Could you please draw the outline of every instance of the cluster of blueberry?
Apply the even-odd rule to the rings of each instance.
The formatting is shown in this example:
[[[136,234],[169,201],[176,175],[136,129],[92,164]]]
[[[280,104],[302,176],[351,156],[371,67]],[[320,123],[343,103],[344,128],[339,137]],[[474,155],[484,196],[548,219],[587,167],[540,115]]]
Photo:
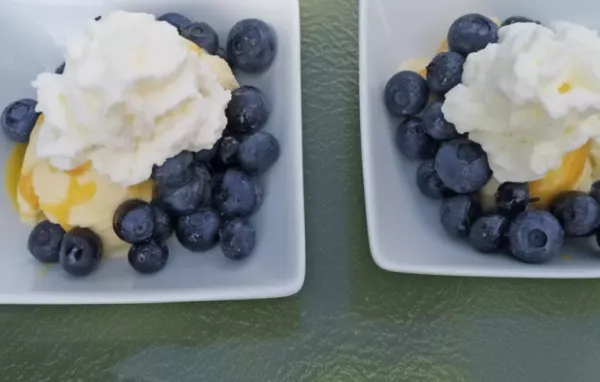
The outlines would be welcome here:
[[[551,205],[549,211],[528,209],[532,202],[527,183],[502,183],[495,194],[496,210],[484,212],[476,194],[485,186],[492,176],[486,154],[480,145],[459,134],[454,125],[446,120],[442,112],[443,98],[446,93],[461,82],[464,62],[468,55],[498,41],[498,27],[490,18],[477,14],[468,14],[457,19],[450,27],[447,39],[449,51],[437,54],[427,67],[425,79],[417,72],[403,71],[395,74],[387,83],[384,96],[387,109],[392,116],[402,118],[396,132],[395,143],[400,152],[409,158],[421,160],[416,176],[416,183],[423,194],[432,199],[442,199],[440,218],[443,227],[451,236],[467,238],[475,249],[482,252],[492,252],[508,249],[515,258],[528,263],[543,263],[552,259],[560,250],[566,237],[581,237],[593,235],[600,225],[600,183],[595,184],[590,194],[579,192],[570,192],[560,195]],[[501,26],[524,22],[539,22],[517,15],[506,20]]]

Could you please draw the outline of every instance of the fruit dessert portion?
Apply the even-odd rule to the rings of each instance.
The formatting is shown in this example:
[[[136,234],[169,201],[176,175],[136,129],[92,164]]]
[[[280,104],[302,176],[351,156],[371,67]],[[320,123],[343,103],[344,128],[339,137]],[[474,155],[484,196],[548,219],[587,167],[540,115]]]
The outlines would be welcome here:
[[[526,17],[516,16],[501,22],[478,14],[467,14],[455,20],[449,28],[447,38],[432,59],[413,58],[402,64],[399,71],[388,82],[385,88],[385,103],[389,114],[400,119],[395,138],[397,149],[408,158],[420,160],[416,180],[419,190],[430,199],[442,199],[440,214],[442,226],[451,235],[468,239],[475,249],[484,252],[507,250],[517,259],[530,263],[545,263],[557,255],[566,239],[600,235],[600,80],[594,64],[600,56],[600,38],[597,32],[569,22],[555,22],[545,25]]]
[[[37,100],[23,99],[8,105],[2,114],[1,125],[7,137],[18,143],[7,173],[16,178],[6,180],[10,195],[14,195],[21,221],[35,226],[29,238],[28,249],[33,256],[43,263],[59,262],[67,273],[76,276],[86,276],[96,269],[103,256],[118,255],[129,246],[129,262],[134,270],[146,274],[163,270],[169,256],[167,241],[174,233],[183,246],[194,252],[205,252],[220,243],[226,257],[238,260],[248,257],[254,250],[256,233],[249,219],[260,207],[264,192],[259,179],[278,159],[281,147],[274,136],[262,130],[270,116],[271,106],[265,95],[255,87],[238,85],[233,69],[254,73],[267,70],[276,56],[275,36],[268,24],[256,19],[242,20],[231,29],[227,41],[227,52],[220,48],[217,32],[205,22],[195,22],[180,14],[170,13],[158,17],[148,14],[116,11],[90,21],[82,34],[71,38],[66,47],[65,62],[53,73],[41,73],[32,84],[37,90]]]

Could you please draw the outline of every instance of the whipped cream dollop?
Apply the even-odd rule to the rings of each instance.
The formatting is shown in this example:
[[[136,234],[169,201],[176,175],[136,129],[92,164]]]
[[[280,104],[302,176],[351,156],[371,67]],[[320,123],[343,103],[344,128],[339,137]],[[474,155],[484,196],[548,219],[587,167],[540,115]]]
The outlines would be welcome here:
[[[580,147],[590,140],[597,140],[600,136],[600,38],[596,32],[582,26],[564,22],[554,22],[547,27],[532,23],[520,23],[500,28],[498,44],[489,44],[485,49],[468,56],[464,68],[462,83],[447,93],[442,111],[448,121],[454,123],[459,133],[469,133],[470,139],[479,143],[486,152],[495,178],[500,181],[526,182],[543,178],[547,172],[560,166],[562,157],[567,153]]]
[[[36,148],[38,157],[48,159],[52,165],[61,170],[70,170],[90,160],[94,170],[109,177],[112,181],[124,187],[143,182],[149,178],[153,167],[184,150],[196,151],[211,148],[220,137],[227,124],[225,110],[232,94],[222,86],[208,64],[189,48],[189,42],[178,35],[177,29],[165,22],[157,21],[153,15],[117,11],[102,17],[101,21],[89,21],[84,34],[69,39],[66,51],[66,67],[63,75],[48,73],[40,74],[32,85],[37,88],[38,102],[37,110],[46,116],[40,130]]]

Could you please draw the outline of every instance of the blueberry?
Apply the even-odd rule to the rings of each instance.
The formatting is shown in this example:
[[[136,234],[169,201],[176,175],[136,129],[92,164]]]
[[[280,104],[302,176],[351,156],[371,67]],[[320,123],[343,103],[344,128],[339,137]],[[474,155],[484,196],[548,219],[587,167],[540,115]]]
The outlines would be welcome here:
[[[113,227],[114,231],[119,238],[129,244],[136,244],[150,239],[154,235],[155,229],[156,216],[154,208],[148,203],[143,200],[129,200],[121,204],[114,213],[113,222]]]
[[[472,195],[459,195],[444,200],[440,208],[440,219],[443,227],[446,232],[453,236],[462,237],[467,237],[469,234],[471,226],[480,216],[482,212],[479,202]]]
[[[593,183],[590,191],[590,196],[592,196],[599,204],[600,202],[600,181],[597,181]]]
[[[238,153],[238,158],[241,168],[247,172],[253,174],[261,174],[267,171],[278,159],[280,155],[280,147],[279,143],[275,137],[269,133],[265,132],[258,132],[247,137],[241,144]]]
[[[211,205],[212,199],[212,176],[210,171],[208,167],[199,163],[194,166],[194,171],[197,178],[205,185],[202,190],[203,194],[201,206],[207,206]]]
[[[194,160],[194,155],[188,151],[184,151],[171,158],[167,159],[164,163],[159,166],[154,166],[152,173],[152,179],[156,182],[158,186],[175,187],[181,186],[189,182],[192,177],[192,171],[190,167]]]
[[[223,47],[219,47],[217,50],[216,55],[226,61],[228,60],[226,51]]]
[[[453,52],[443,52],[436,55],[427,67],[427,76],[426,74],[427,83],[431,91],[441,95],[443,95],[460,83],[462,79],[463,67],[465,60],[459,53]]]
[[[498,41],[498,26],[491,19],[479,14],[467,14],[457,19],[451,26],[448,33],[447,39],[450,51],[456,52],[466,57],[467,55],[484,49],[487,45]]]
[[[192,22],[180,28],[180,32],[181,36],[191,41],[211,55],[217,53],[219,46],[218,36],[215,30],[209,25],[203,22]]]
[[[227,258],[234,260],[241,260],[250,256],[255,248],[256,240],[256,232],[254,227],[247,219],[237,218],[226,223],[220,231],[219,234],[222,251]]]
[[[167,211],[167,208],[163,206],[160,202],[155,201],[151,204],[154,210],[155,217],[155,221],[153,237],[154,238],[160,241],[165,242],[172,236],[174,229],[174,225],[172,220],[170,216]]]
[[[504,216],[495,214],[478,218],[471,227],[469,235],[469,241],[474,248],[479,251],[485,253],[494,252],[505,248],[508,244],[507,237],[510,221]]]
[[[209,250],[216,246],[218,242],[218,235],[222,222],[221,218],[218,212],[210,208],[204,208],[191,214],[180,217],[177,222],[176,229],[176,235],[179,241],[184,247],[193,252],[204,252]]]
[[[443,141],[458,138],[459,134],[454,125],[446,120],[442,110],[443,101],[436,101],[429,105],[425,110],[423,114],[423,121],[425,130],[428,135],[437,140]]]
[[[435,161],[431,159],[423,162],[418,167],[416,175],[416,183],[421,192],[426,196],[432,199],[442,199],[446,197],[453,196],[454,192],[445,186],[439,177],[435,168]]]
[[[428,102],[430,91],[426,81],[422,76],[415,72],[409,71],[400,71],[390,78],[386,85],[384,92],[384,99],[388,111],[392,116],[401,117],[413,116],[421,112],[426,106]]]
[[[495,199],[498,212],[503,215],[512,218],[525,211],[530,201],[529,187],[527,183],[503,182],[498,188],[495,194]]]
[[[194,160],[197,162],[209,163],[215,156],[217,152],[219,146],[219,142],[218,142],[214,144],[212,148],[208,149],[203,149],[199,151],[194,154]]]
[[[178,13],[166,13],[156,19],[159,21],[164,21],[170,24],[176,28],[177,28],[179,32],[184,27],[191,23],[191,20],[185,16],[182,15]]]
[[[256,178],[238,169],[230,169],[225,174],[217,187],[214,197],[217,208],[225,218],[244,217],[252,215],[259,207],[262,201],[262,187]]]
[[[39,261],[45,263],[54,263],[58,262],[61,243],[65,234],[64,230],[60,225],[52,223],[48,221],[44,221],[38,224],[37,224],[30,234],[28,240],[28,251]]]
[[[141,243],[135,244],[129,249],[128,258],[129,263],[134,270],[142,274],[153,274],[158,272],[164,268],[169,258],[169,249],[165,243],[159,240],[151,240]]]
[[[157,187],[157,197],[167,209],[169,213],[178,216],[189,214],[200,208],[206,201],[206,196],[207,192],[206,188],[211,186],[210,179],[208,182],[204,179],[199,178],[195,173],[190,182],[180,187],[171,188],[169,187]]]
[[[407,157],[411,159],[426,159],[433,158],[436,154],[438,147],[438,143],[426,133],[422,119],[415,117],[410,117],[400,123],[396,131],[395,142],[399,150]]]
[[[516,258],[524,262],[537,264],[544,263],[549,261],[558,254],[564,242],[564,232],[558,220],[550,213],[546,211],[525,211],[519,215],[512,223],[509,230],[509,245],[512,255]]]
[[[236,23],[230,31],[228,36],[226,49],[228,57],[228,61],[234,67],[249,73],[255,73],[264,71],[270,67],[275,57],[277,48],[275,35],[268,24],[260,20],[254,19],[246,19]]]
[[[551,203],[550,207],[550,211],[557,219],[561,224],[567,237],[583,237],[591,235],[596,228],[600,225],[600,204],[593,198],[585,193],[572,191],[562,194]]]
[[[63,74],[65,69],[66,63],[63,62],[57,69],[56,67],[55,74],[63,75],[61,74]]]
[[[222,138],[218,142],[218,148],[215,156],[211,162],[212,168],[216,171],[224,171],[230,168],[238,166],[238,155],[240,144],[239,140],[233,136],[227,136]]]
[[[5,108],[0,118],[0,122],[3,130],[7,137],[13,141],[21,143],[28,143],[32,131],[40,114],[35,111],[37,104],[36,100],[28,99],[21,99],[10,104]]]
[[[86,276],[92,273],[98,266],[102,257],[103,249],[103,245],[101,239],[94,232],[87,228],[75,227],[65,234],[61,244],[59,259],[62,267],[69,275],[80,277]]]
[[[263,128],[269,118],[271,111],[271,106],[264,93],[259,89],[252,86],[243,86],[232,91],[232,97],[226,110],[226,116],[228,120],[228,129],[238,133],[246,134],[255,132]]]
[[[443,143],[438,151],[435,159],[436,163],[436,168],[440,177],[446,186],[456,192],[462,194],[470,193],[479,191],[487,183],[491,176],[491,171],[488,163],[487,156],[479,144],[463,138],[459,138],[454,140]]]
[[[508,18],[501,24],[501,28],[502,27],[518,23],[531,23],[542,24],[538,21],[536,21],[526,17],[520,16],[513,16]]]

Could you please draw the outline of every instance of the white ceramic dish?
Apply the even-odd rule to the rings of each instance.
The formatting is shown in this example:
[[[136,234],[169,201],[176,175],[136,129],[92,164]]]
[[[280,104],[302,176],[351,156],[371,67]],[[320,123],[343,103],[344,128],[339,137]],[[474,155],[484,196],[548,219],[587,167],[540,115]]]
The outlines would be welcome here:
[[[579,23],[597,29],[600,25],[596,16],[600,11],[600,4],[582,0],[563,2],[508,0],[503,1],[485,0],[430,0],[408,1],[386,0],[360,0],[360,85],[362,153],[370,247],[374,260],[381,268],[395,272],[465,276],[549,278],[600,278],[600,253],[586,241],[564,249],[564,255],[545,265],[526,265],[503,255],[487,256],[475,252],[468,244],[450,239],[441,228],[438,217],[439,203],[422,197],[415,184],[415,163],[402,158],[395,148],[392,137],[396,121],[388,115],[383,102],[383,91],[386,83],[405,59],[418,56],[432,57],[447,33],[447,29],[456,18],[467,13],[480,13],[502,19],[515,15],[522,15],[543,21],[566,20]]]
[[[2,186],[0,201],[0,235],[2,239],[2,254],[0,258],[0,303],[21,304],[72,304],[133,303],[269,298],[289,296],[299,291],[303,284],[305,273],[305,249],[302,158],[299,7],[297,0],[137,0],[89,0],[71,1],[47,0],[9,0],[0,2],[0,49],[3,53],[0,68],[3,86],[0,95],[0,105],[5,105],[15,99],[36,96],[30,84],[39,71],[52,71],[62,62],[60,45],[66,37],[81,29],[86,21],[110,10],[119,9],[160,14],[172,11],[179,12],[197,20],[209,22],[218,32],[222,46],[231,25],[243,18],[262,18],[275,29],[278,39],[278,54],[272,67],[264,74],[257,76],[241,75],[240,83],[258,86],[267,94],[273,105],[273,112],[266,128],[278,138],[282,147],[282,157],[263,179],[266,195],[261,210],[253,219],[257,229],[257,247],[252,257],[243,262],[237,263],[226,260],[218,248],[206,254],[193,254],[172,243],[169,263],[163,271],[155,276],[145,277],[135,274],[125,258],[108,259],[90,278],[76,279],[66,276],[58,266],[49,269],[37,263],[27,252],[26,241],[31,228],[18,222],[19,218]],[[4,167],[11,145],[4,137],[0,141],[0,166]]]

